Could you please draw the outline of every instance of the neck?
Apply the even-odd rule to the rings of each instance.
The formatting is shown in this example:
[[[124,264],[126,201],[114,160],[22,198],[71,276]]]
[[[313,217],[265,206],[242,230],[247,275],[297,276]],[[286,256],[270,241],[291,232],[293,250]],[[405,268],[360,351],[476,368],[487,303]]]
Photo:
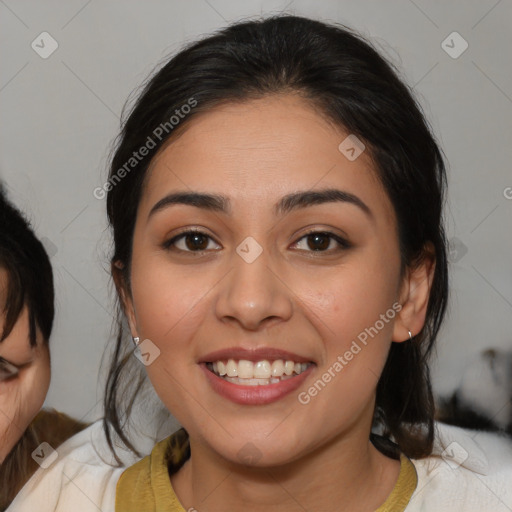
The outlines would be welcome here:
[[[243,510],[249,504],[252,512],[293,512],[305,510],[321,510],[325,512],[357,511],[373,511],[383,503],[391,492],[398,478],[400,463],[382,454],[369,442],[369,431],[362,434],[354,432],[345,433],[334,438],[329,442],[298,459],[278,466],[268,467],[247,467],[222,458],[203,444],[190,439],[191,457],[177,473],[171,476],[171,481],[176,494],[186,510],[197,510],[201,512],[215,512],[228,509]]]

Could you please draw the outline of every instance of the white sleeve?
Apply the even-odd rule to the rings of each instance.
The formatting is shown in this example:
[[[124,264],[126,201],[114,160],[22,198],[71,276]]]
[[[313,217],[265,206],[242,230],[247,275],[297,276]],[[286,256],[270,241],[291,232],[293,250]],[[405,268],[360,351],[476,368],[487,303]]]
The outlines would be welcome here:
[[[436,434],[433,454],[429,457],[412,461],[415,465],[418,476],[418,485],[405,512],[510,512],[512,508],[512,440],[507,436],[467,429],[436,423]]]
[[[43,447],[40,453],[41,466],[25,485],[8,508],[6,512],[100,512],[115,512],[115,494],[117,481],[125,468],[138,460],[135,455],[124,449],[119,449],[124,467],[114,467],[114,458],[107,446],[102,426],[103,421],[99,420],[61,444],[54,452],[51,448]]]

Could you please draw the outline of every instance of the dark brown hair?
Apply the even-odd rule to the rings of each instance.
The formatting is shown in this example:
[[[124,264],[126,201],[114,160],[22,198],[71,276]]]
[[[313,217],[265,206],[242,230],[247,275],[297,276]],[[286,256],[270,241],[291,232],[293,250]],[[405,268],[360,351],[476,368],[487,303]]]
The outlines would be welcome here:
[[[0,342],[4,340],[10,333],[25,306],[27,306],[29,315],[29,335],[31,347],[36,345],[38,326],[43,336],[43,342],[48,343],[52,329],[54,317],[54,293],[53,272],[49,258],[44,247],[35,235],[29,223],[18,209],[9,202],[2,187],[0,185],[0,268],[7,271],[7,284],[6,303],[3,313],[5,317],[3,331],[0,335]]]
[[[279,15],[260,20],[235,23],[202,40],[190,44],[167,62],[149,79],[123,125],[111,163],[107,201],[108,219],[113,232],[112,271],[117,284],[123,282],[128,292],[133,234],[137,210],[151,157],[142,159],[119,179],[120,171],[140,147],[144,146],[159,126],[168,125],[166,133],[151,150],[153,156],[178,132],[169,125],[169,119],[193,98],[198,105],[180,121],[177,129],[182,130],[201,112],[207,112],[222,103],[249,100],[273,94],[291,92],[300,94],[328,119],[363,141],[374,162],[377,174],[394,207],[398,223],[402,275],[425,257],[427,244],[434,249],[436,262],[425,325],[410,341],[392,344],[388,359],[377,386],[375,418],[382,425],[385,435],[393,438],[405,454],[413,458],[430,455],[432,449],[434,405],[429,373],[428,359],[444,317],[448,296],[448,283],[446,242],[442,218],[446,179],[443,156],[430,127],[410,87],[400,79],[398,70],[357,32],[341,24],[329,24],[298,16]],[[119,329],[106,388],[104,426],[111,448],[113,431],[133,450],[125,430],[141,379],[132,382],[129,392],[122,375],[130,376],[132,360],[130,343],[123,330],[122,312],[120,308]]]

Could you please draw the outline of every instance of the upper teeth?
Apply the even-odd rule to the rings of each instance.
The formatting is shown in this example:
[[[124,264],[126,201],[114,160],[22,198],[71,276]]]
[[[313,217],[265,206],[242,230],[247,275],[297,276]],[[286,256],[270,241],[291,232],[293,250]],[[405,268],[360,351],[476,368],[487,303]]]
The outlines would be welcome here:
[[[310,363],[296,363],[291,360],[284,361],[280,359],[272,361],[264,360],[254,362],[247,360],[239,360],[229,359],[225,361],[220,360],[212,363],[214,373],[221,376],[236,377],[248,379],[259,378],[265,379],[282,377],[284,375],[290,376],[293,372],[299,374],[306,370]]]

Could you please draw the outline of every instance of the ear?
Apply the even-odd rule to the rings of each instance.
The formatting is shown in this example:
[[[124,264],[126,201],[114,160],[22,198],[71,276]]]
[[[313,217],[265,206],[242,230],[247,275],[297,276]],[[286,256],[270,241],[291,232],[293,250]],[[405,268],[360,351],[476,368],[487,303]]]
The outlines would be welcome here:
[[[395,321],[392,339],[395,342],[403,342],[409,340],[408,330],[413,337],[418,334],[424,326],[435,269],[435,251],[432,243],[428,242],[424,249],[424,254],[420,262],[407,270],[401,285],[400,302],[402,308],[398,314]]]
[[[126,316],[130,329],[132,337],[138,337],[138,332],[137,327],[136,316],[130,291],[123,273],[124,265],[120,260],[113,263],[111,268],[113,277],[117,292],[120,298],[123,311]]]

